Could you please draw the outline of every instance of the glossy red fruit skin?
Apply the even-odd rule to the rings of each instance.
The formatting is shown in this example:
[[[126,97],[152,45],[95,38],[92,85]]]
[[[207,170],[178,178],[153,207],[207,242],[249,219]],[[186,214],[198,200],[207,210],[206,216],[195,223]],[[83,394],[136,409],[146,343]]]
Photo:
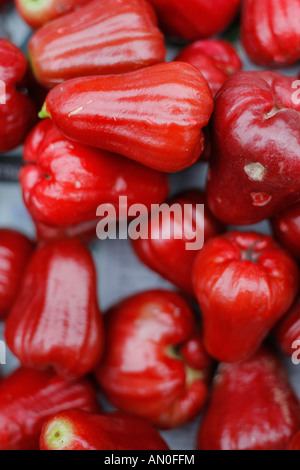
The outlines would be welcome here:
[[[36,237],[39,242],[45,242],[68,238],[76,238],[80,239],[84,243],[88,243],[93,241],[97,236],[96,232],[98,220],[94,220],[85,222],[72,226],[64,227],[60,227],[44,224],[34,219],[33,221],[35,225],[36,233]]]
[[[170,239],[162,239],[161,233],[164,232],[162,220],[159,225],[150,219],[149,239],[139,239],[131,241],[133,247],[136,254],[145,265],[152,269],[187,293],[193,296],[194,294],[192,279],[192,268],[199,250],[186,250],[186,243],[194,242],[193,240],[169,238]],[[201,220],[201,228],[204,222],[204,240],[205,242],[222,232],[224,228],[222,224],[218,222],[206,206],[205,194],[201,191],[197,190],[190,190],[181,193],[170,199],[168,205],[179,204],[183,210],[185,204],[192,204],[194,208],[194,224],[196,224],[196,217],[195,212],[196,208],[196,204],[205,204],[204,220]],[[173,214],[171,220],[175,223],[175,227],[179,226],[186,230],[187,226],[182,223],[182,219]]]
[[[264,347],[260,349],[257,353],[245,362],[233,364],[221,364],[215,377],[210,401],[198,433],[197,446],[198,450],[286,450],[289,441],[300,426],[300,409],[299,402],[288,381],[283,365],[278,357],[270,350]]]
[[[210,208],[217,218],[228,224],[235,225],[244,225],[253,224],[270,217],[300,200],[300,165],[299,150],[300,128],[300,106],[292,99],[294,78],[284,76],[275,72],[239,72],[228,79],[216,97],[212,139],[214,144],[207,189],[207,197]]]
[[[128,205],[139,203],[144,204],[149,210],[152,204],[161,204],[166,199],[169,189],[168,179],[166,175],[148,168],[115,154],[76,143],[64,137],[49,119],[40,122],[27,138],[24,149],[24,159],[27,164],[23,168],[20,177],[25,205],[38,226],[43,228],[56,227],[60,235],[77,234],[85,234],[86,230],[89,237],[94,226],[94,236],[96,236],[96,225],[95,221],[97,209],[100,204],[112,204],[118,213],[120,196],[127,196]],[[83,226],[87,222],[90,227]]]
[[[145,419],[160,428],[173,428],[191,420],[200,413],[207,399],[211,361],[202,345],[201,331],[196,333],[196,325],[191,309],[184,299],[173,291],[155,290],[137,294],[119,303],[109,311],[106,317],[106,349],[103,361],[96,371],[96,377],[104,394],[117,408]]]
[[[76,410],[68,410],[51,417],[44,425],[40,439],[40,449],[43,450],[169,450],[168,446],[159,434],[153,427],[143,420],[122,412],[117,412],[101,414],[94,414]],[[58,443],[54,445],[51,442],[51,438],[58,441],[53,434],[53,429],[58,429],[61,424],[70,428],[69,443],[64,435],[62,438],[63,444]]]
[[[210,39],[206,40],[199,40],[184,48],[177,57],[176,60],[188,63],[196,67],[201,72],[208,83],[211,89],[213,96],[215,96],[230,75],[234,74],[242,69],[242,63],[237,53],[231,44],[225,41],[216,39]]]
[[[288,447],[288,450],[300,450],[300,430],[293,438],[290,443]]]
[[[96,270],[91,256],[87,248],[77,239],[69,239],[50,242],[39,247],[31,258],[24,276],[20,291],[6,322],[5,335],[7,345],[23,365],[36,368],[46,368],[52,366],[59,374],[72,378],[82,376],[94,369],[101,359],[104,343],[103,321],[98,307],[97,296]]]
[[[49,88],[72,78],[97,75],[121,74],[159,63],[164,62],[166,53],[163,36],[157,26],[157,21],[152,7],[144,0],[94,0],[78,10],[70,13],[46,25],[35,33],[29,43],[29,54],[34,73],[39,82]]]
[[[192,165],[200,156],[203,149],[203,135],[202,128],[206,126],[213,110],[213,100],[208,84],[200,72],[188,64],[172,62],[149,67],[133,73],[112,76],[84,77],[68,81],[50,91],[46,99],[45,106],[41,114],[42,117],[51,117],[55,125],[68,137],[84,144],[115,152],[139,162],[154,169],[165,172],[177,172]]]
[[[37,2],[34,0],[34,6],[32,0],[15,0],[15,5],[20,15],[24,20],[31,28],[35,29],[39,28],[45,24],[69,12],[81,7],[89,2],[91,0],[48,0],[47,2],[43,1]]]
[[[233,231],[210,240],[199,253],[195,261],[193,275],[195,293],[202,311],[204,326],[204,344],[207,351],[218,360],[225,362],[235,362],[245,360],[257,350],[265,337],[276,323],[288,310],[296,296],[299,284],[299,275],[298,268],[291,256],[277,245],[271,237],[252,232],[241,232]]]
[[[282,319],[276,327],[274,331],[276,338],[283,352],[288,356],[292,357],[296,350],[300,345],[300,295],[298,297],[290,309],[287,313]],[[299,342],[296,347],[294,347],[297,341]]]
[[[74,408],[96,413],[101,410],[97,401],[97,391],[87,379],[71,381],[57,375],[52,371],[39,371],[22,367],[0,382],[0,398],[1,402],[0,417],[0,450],[39,450],[39,437],[43,424],[48,417],[65,409]]]
[[[36,119],[36,110],[33,103],[27,95],[21,92],[17,91],[16,86],[22,81],[25,76],[27,67],[27,62],[23,53],[12,43],[6,39],[0,38],[0,79],[1,83],[0,96],[0,120],[1,124],[0,133],[0,153],[9,151],[21,144],[30,128],[34,123]],[[5,97],[5,103],[3,103],[3,93]]]
[[[8,313],[16,297],[22,278],[25,269],[33,250],[33,244],[26,236],[14,230],[1,228],[0,231],[0,319],[3,319]]]
[[[203,151],[201,155],[201,162],[209,162],[211,156],[212,150],[212,145],[211,134],[210,125],[206,126],[203,131],[204,135],[204,147]]]
[[[228,27],[235,17],[239,8],[240,0],[214,0],[213,2],[205,0],[172,0],[149,0],[157,12],[162,28],[168,34],[183,39],[191,41],[209,37],[218,34]]]
[[[285,210],[278,214],[273,217],[271,222],[273,231],[276,238],[282,246],[286,248],[294,257],[300,260],[300,203],[298,203],[289,207]]]
[[[248,55],[253,62],[266,67],[279,67],[291,65],[300,59],[300,30],[299,26],[300,8],[300,0],[244,0],[243,6],[241,36],[244,47]]]

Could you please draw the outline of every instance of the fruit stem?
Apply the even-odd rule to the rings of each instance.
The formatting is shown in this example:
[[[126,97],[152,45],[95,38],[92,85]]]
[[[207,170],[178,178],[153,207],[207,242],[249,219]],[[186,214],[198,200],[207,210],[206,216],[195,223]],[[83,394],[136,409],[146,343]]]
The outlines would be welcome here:
[[[51,116],[49,112],[47,110],[46,103],[44,103],[42,108],[41,110],[38,114],[38,115],[40,119],[51,118]]]
[[[188,388],[193,382],[194,382],[204,377],[204,375],[202,371],[191,368],[185,361],[184,359],[178,350],[178,346],[170,345],[166,347],[166,355],[170,358],[178,360],[182,362],[184,366],[185,370],[186,378],[186,384]]]

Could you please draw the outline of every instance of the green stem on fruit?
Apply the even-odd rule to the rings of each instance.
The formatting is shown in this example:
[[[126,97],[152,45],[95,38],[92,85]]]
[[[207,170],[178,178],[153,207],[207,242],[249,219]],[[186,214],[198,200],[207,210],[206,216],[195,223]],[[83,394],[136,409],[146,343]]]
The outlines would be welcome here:
[[[185,370],[186,378],[186,386],[188,387],[194,382],[197,380],[201,379],[204,377],[204,373],[202,371],[191,368],[184,360],[180,353],[178,349],[178,346],[170,345],[166,348],[166,355],[170,358],[178,360],[182,362],[184,366]]]
[[[40,112],[39,111],[38,115],[40,119],[51,118],[51,114],[47,111],[46,103],[44,103],[42,108]]]

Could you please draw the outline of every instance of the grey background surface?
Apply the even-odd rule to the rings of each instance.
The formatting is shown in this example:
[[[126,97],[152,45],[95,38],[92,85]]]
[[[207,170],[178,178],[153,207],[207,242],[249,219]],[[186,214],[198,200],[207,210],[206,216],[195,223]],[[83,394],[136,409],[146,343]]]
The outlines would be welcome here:
[[[127,240],[108,240],[103,242],[98,241],[90,245],[98,271],[99,297],[100,308],[104,311],[120,299],[137,292],[158,287],[174,288],[173,286],[141,264],[133,254],[130,244]],[[33,225],[23,203],[19,184],[0,183],[0,227],[9,227],[14,228],[30,236],[34,235]],[[0,37],[8,37],[25,50],[27,41],[31,31],[12,8],[8,8],[0,17]],[[182,428],[162,433],[169,444],[171,449],[186,450],[194,449],[197,430],[201,416],[192,423]],[[170,177],[171,181],[172,192],[193,187],[203,188],[207,170],[206,165],[195,164],[194,166],[185,171]],[[300,366],[294,366],[288,358],[284,359],[293,386],[300,399]],[[19,362],[7,351],[7,364],[1,367],[3,373],[7,374],[17,366]],[[243,60],[245,70],[260,69],[248,61],[240,44],[237,41],[236,46]],[[178,50],[177,46],[168,45],[168,59],[172,61]],[[253,227],[257,230],[265,233],[269,232],[269,226],[266,221]],[[291,76],[296,75],[298,68],[291,68],[281,72]],[[22,149],[18,148],[12,155],[21,155]],[[0,339],[3,338],[3,325],[0,324]],[[250,227],[243,227],[244,231]],[[106,403],[104,407],[110,407]]]

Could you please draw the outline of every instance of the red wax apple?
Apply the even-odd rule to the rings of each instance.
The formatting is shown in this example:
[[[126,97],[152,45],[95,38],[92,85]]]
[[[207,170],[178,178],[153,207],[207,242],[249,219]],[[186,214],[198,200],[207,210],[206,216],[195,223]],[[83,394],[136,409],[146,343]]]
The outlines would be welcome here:
[[[72,78],[97,75],[118,74],[128,72],[159,63],[164,62],[166,52],[163,36],[157,26],[157,21],[153,10],[150,4],[144,0],[94,0],[83,7],[51,22],[40,29],[33,35],[30,41],[28,50],[34,74],[40,83],[49,88],[59,83]]]
[[[214,382],[210,402],[199,430],[197,442],[197,448],[201,450],[285,450],[291,438],[300,427],[300,409],[299,402],[290,385],[280,360],[272,351],[263,348],[251,358],[244,362],[235,364],[220,364]]]
[[[283,246],[296,258],[300,261],[300,203],[298,203],[289,207],[272,218],[272,228],[275,236],[282,246]]]
[[[211,361],[203,347],[201,332],[196,330],[196,323],[190,307],[182,297],[170,291],[156,290],[137,294],[121,302],[110,310],[106,317],[106,332],[107,338],[104,358],[96,372],[96,377],[107,398],[118,408],[143,418],[160,428],[173,428],[193,419],[202,410],[208,395],[208,383]]]
[[[24,271],[31,255],[33,250],[33,245],[29,239],[20,233],[9,229],[0,229],[0,319],[4,318],[10,310],[18,292]]]
[[[40,433],[45,420],[52,415],[69,408],[75,408],[95,413],[101,410],[97,401],[97,391],[87,379],[75,380],[68,380],[58,376],[52,371],[39,371],[21,367],[0,382],[0,450],[38,450]]]
[[[234,231],[214,238],[207,243],[199,253],[194,264],[194,283],[195,293],[203,313],[204,329],[204,343],[207,350],[213,357],[224,362],[233,362],[245,360],[256,351],[266,336],[280,318],[285,314],[295,298],[299,284],[299,274],[297,265],[289,254],[279,247],[271,237],[252,232],[238,232]]]
[[[217,39],[211,39],[207,40],[200,40],[184,48],[179,54],[176,59],[178,61],[186,62],[196,67],[203,75],[210,86],[213,96],[218,92],[229,76],[241,70],[242,64],[240,59],[237,53],[231,44],[225,41]]]
[[[275,328],[275,334],[279,344],[281,348],[284,353],[292,358],[295,356],[296,361],[300,362],[300,295],[298,297],[293,305],[287,313]]]
[[[163,30],[169,35],[188,40],[193,40],[210,37],[221,32],[228,27],[235,17],[239,8],[240,0],[216,0],[212,1],[202,0],[149,0],[156,10]]]
[[[300,59],[300,30],[299,26],[300,10],[300,0],[246,0],[243,2],[242,23],[241,36],[244,47],[251,60],[260,65],[267,67],[278,67],[290,65],[296,62]]]
[[[208,85],[201,73],[189,64],[173,62],[145,68],[139,71],[126,74],[108,76],[84,77],[67,81],[51,90],[48,95],[40,117],[51,117],[55,125],[69,138],[82,143],[117,153],[137,161],[154,169],[166,172],[177,172],[192,165],[200,156],[203,149],[203,128],[207,125],[213,110],[213,99]]]
[[[141,419],[122,412],[117,412],[102,414],[95,414],[77,410],[68,410],[59,413],[48,419],[43,428],[40,440],[40,450],[111,450],[115,451],[122,450],[168,450],[168,446],[156,430],[146,422]]]
[[[15,0],[15,4],[17,9],[19,13],[26,22],[30,26],[35,29],[40,27],[52,20],[78,8],[79,8],[88,3],[91,0]]]
[[[7,344],[23,365],[38,368],[46,368],[51,366],[59,373],[68,377],[80,377],[92,370],[100,361],[104,345],[102,318],[98,307],[97,296],[96,270],[90,253],[78,239],[70,239],[50,242],[39,247],[32,257],[26,270],[20,291],[6,322],[5,333]]]
[[[27,164],[23,168],[20,178],[25,205],[41,231],[48,237],[49,227],[57,227],[60,231],[60,235],[85,234],[88,230],[88,236],[95,225],[96,214],[98,206],[102,204],[112,204],[118,213],[120,196],[126,196],[128,206],[138,203],[144,204],[149,210],[152,204],[162,204],[167,197],[169,188],[167,176],[121,156],[73,142],[62,135],[49,119],[39,123],[27,138],[24,149],[24,159]],[[89,222],[89,227],[81,225]]]
[[[9,151],[21,144],[30,128],[36,119],[36,110],[32,101],[24,92],[17,89],[25,76],[27,68],[27,61],[23,53],[12,43],[6,39],[0,38],[0,136],[0,153]]]
[[[212,139],[214,146],[208,180],[207,195],[209,205],[212,211],[220,220],[232,225],[245,225],[258,222],[275,214],[300,200],[300,155],[299,151],[300,131],[300,103],[293,99],[294,89],[293,90],[294,78],[284,76],[275,72],[239,72],[228,79],[216,97]]]
[[[194,262],[199,250],[196,245],[196,241],[197,237],[193,235],[197,229],[197,234],[204,233],[204,243],[223,231],[224,227],[213,216],[207,206],[204,193],[198,190],[190,190],[179,194],[169,200],[168,204],[162,211],[162,217],[159,219],[151,217],[149,221],[148,239],[141,238],[131,241],[136,254],[142,262],[181,289],[191,295],[194,295],[192,280],[192,270]],[[186,205],[192,205],[193,209],[192,220],[188,219],[185,210]],[[175,212],[170,213],[170,218],[163,216],[168,214],[170,210],[169,207],[176,204],[176,208]],[[197,210],[197,204],[204,204],[204,213]],[[183,233],[183,238],[176,238],[178,230],[178,237]],[[188,249],[189,244],[195,245]],[[172,224],[174,224],[174,233],[172,230]]]

